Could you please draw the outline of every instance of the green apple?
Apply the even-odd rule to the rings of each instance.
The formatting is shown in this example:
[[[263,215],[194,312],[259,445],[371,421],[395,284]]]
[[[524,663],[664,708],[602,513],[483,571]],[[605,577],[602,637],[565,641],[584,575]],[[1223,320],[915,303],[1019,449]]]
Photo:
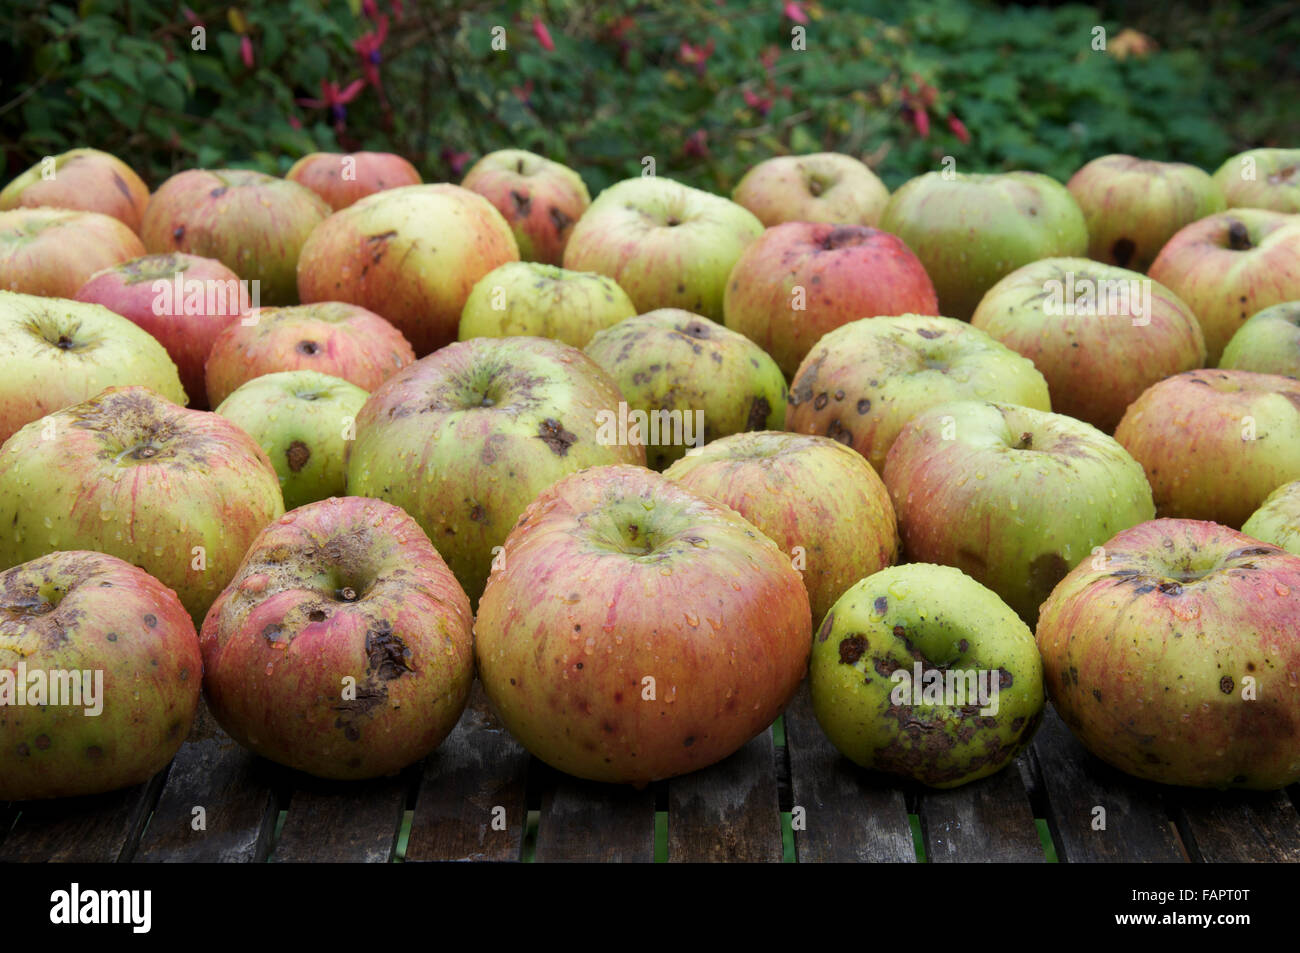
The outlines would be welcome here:
[[[1137,272],[1082,258],[1051,258],[1025,265],[1001,280],[983,297],[970,323],[1030,360],[1047,380],[1053,409],[1112,433],[1127,408],[1146,388],[1171,375],[1204,366],[1206,346],[1197,318],[1170,290]]]
[[[688,446],[699,447],[718,437],[751,430],[783,429],[786,406],[786,382],[776,362],[747,337],[696,314],[671,307],[629,318],[595,335],[584,351],[614,379],[626,400],[626,407],[619,406],[616,416],[605,416],[612,436],[637,433],[646,445],[648,466],[660,471],[684,455]]]
[[[894,502],[907,558],[957,567],[995,592],[1031,626],[1041,603],[1070,569],[1118,531],[1155,517],[1155,505],[1143,469],[1116,440],[1089,425],[1069,417],[1018,406],[981,401],[960,401],[934,407],[910,420],[891,447],[883,478]]]
[[[998,400],[1050,411],[1048,384],[1032,362],[971,325],[949,318],[909,314],[865,319],[849,323],[825,335],[803,360],[790,388],[787,427],[794,432],[826,435],[856,449],[881,473],[890,447],[906,421],[927,408],[948,401],[973,398]]]
[[[1278,487],[1268,496],[1260,507],[1242,526],[1242,532],[1249,536],[1281,547],[1291,553],[1300,555],[1300,479]]]
[[[1287,213],[1300,213],[1300,149],[1262,148],[1246,151],[1230,158],[1215,172],[1214,179],[1226,196],[1229,208],[1252,207]]]
[[[1083,213],[1067,189],[1053,178],[1037,173],[1019,171],[985,176],[932,172],[911,180],[892,195],[878,226],[901,237],[921,261],[938,291],[940,313],[968,321],[983,295],[1001,278],[1029,262],[1048,257],[1081,257],[1088,252],[1088,232]]]
[[[215,412],[232,421],[252,437],[267,454],[279,478],[286,510],[346,493],[346,449],[355,432],[355,418],[369,396],[365,390],[340,378],[312,371],[300,370],[262,375],[240,386],[217,407]]]
[[[1252,371],[1260,373],[1278,374],[1300,378],[1300,300],[1292,300],[1267,307],[1255,314],[1241,326],[1229,341],[1218,364],[1220,368]]]
[[[899,542],[893,506],[883,482],[861,455],[830,438],[760,430],[720,438],[674,462],[663,475],[693,491],[727,504],[777,543],[804,577],[814,619],[819,620],[853,583],[895,562]]]
[[[763,233],[763,224],[745,208],[721,197],[660,177],[646,176],[617,182],[601,193],[574,227],[564,252],[564,268],[608,274],[627,292],[640,314],[661,308],[687,309],[716,321],[723,320],[723,298],[729,274],[747,245]]]
[[[885,569],[858,582],[837,601],[814,635],[808,680],[815,716],[832,743],[849,759],[866,768],[900,775],[937,788],[952,788],[998,772],[1029,743],[1040,721],[1044,705],[1043,673],[1031,630],[990,590],[952,567],[916,563]]]
[[[528,336],[553,338],[577,348],[585,347],[595,333],[637,313],[632,301],[613,279],[592,272],[574,272],[550,265],[524,261],[504,264],[485,275],[471,291],[461,315],[458,338]]]
[[[1083,211],[1089,234],[1088,258],[1144,273],[1168,239],[1184,226],[1226,208],[1222,190],[1204,170],[1188,164],[1145,160],[1116,153],[1096,158],[1077,171],[1066,186]]]

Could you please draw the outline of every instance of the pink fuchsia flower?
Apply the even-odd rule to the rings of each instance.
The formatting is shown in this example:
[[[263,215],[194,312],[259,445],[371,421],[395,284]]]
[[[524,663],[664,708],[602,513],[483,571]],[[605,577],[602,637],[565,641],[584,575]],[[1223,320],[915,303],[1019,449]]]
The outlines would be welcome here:
[[[760,54],[759,59],[761,64],[766,72],[770,73],[780,55],[780,48],[774,45],[765,48]]]
[[[205,26],[204,21],[191,9],[187,6],[182,6],[182,13],[187,22],[192,26]]]
[[[553,52],[555,48],[552,38],[547,27],[540,18],[534,18],[531,25],[532,31],[541,46],[548,52]]]
[[[971,138],[970,134],[963,122],[954,114],[948,116],[948,125],[951,130],[963,144],[968,144]]]
[[[379,68],[382,61],[381,48],[386,39],[388,30],[388,16],[380,15],[377,22],[377,30],[366,33],[353,42],[354,49],[362,58],[362,68],[366,81],[378,90],[382,89]]]
[[[254,53],[251,38],[247,35],[240,36],[240,53],[242,61],[247,68],[253,68],[254,64]]]
[[[297,99],[298,104],[313,108],[329,108],[337,129],[342,129],[345,123],[346,111],[345,105],[355,98],[365,86],[365,80],[357,79],[341,89],[335,81],[321,81],[322,98],[318,100],[312,99]]]
[[[530,79],[525,82],[523,86],[514,86],[511,90],[516,97],[525,106],[531,108],[531,97],[534,86],[534,80]]]
[[[919,135],[923,138],[927,138],[929,134],[930,128],[929,115],[924,107],[919,106],[911,108],[911,117],[914,125]]]
[[[457,177],[460,177],[466,165],[471,157],[471,153],[454,151],[449,148],[444,148],[441,153],[441,157],[449,166],[453,175]]]
[[[783,13],[785,17],[798,24],[806,24],[809,22],[808,17],[802,6],[802,4],[796,0],[790,0],[784,4]]]
[[[703,75],[706,69],[708,61],[715,49],[715,41],[711,38],[705,46],[694,46],[685,42],[681,43],[678,54],[679,61],[686,65],[693,65],[698,75]]]
[[[773,103],[770,97],[759,96],[747,87],[742,94],[745,102],[747,106],[757,111],[761,116],[766,117],[771,108]]]
[[[684,145],[684,154],[689,157],[704,158],[710,156],[707,144],[707,132],[703,129],[697,129],[686,138]]]

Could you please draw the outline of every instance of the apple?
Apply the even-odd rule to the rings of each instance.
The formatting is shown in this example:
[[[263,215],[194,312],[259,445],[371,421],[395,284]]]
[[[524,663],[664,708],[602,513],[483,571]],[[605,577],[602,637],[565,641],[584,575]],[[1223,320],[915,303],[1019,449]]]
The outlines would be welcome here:
[[[1243,523],[1242,532],[1247,535],[1280,547],[1293,554],[1300,555],[1300,480],[1281,485],[1267,497],[1262,505]]]
[[[296,509],[265,528],[252,543],[234,578],[215,602],[201,629],[205,696],[218,722],[237,742],[268,759],[317,776],[338,779],[361,779],[393,774],[428,755],[450,732],[464,710],[474,676],[470,604],[448,567],[413,519],[396,507],[372,499],[335,497]]]
[[[391,189],[368,196],[330,217],[306,242],[298,267],[298,287],[303,302],[343,301],[367,308],[388,320],[411,342],[418,356],[425,356],[455,339],[462,311],[475,283],[498,266],[519,259],[518,248],[508,223],[484,197],[458,186],[440,183]]]
[[[130,320],[163,345],[180,373],[181,382],[193,408],[208,409],[204,365],[217,335],[226,327],[236,322],[252,307],[257,307],[255,289],[217,260],[174,252],[140,257],[97,272],[76,292],[76,300],[102,305]],[[147,383],[133,380],[116,383]]]
[[[775,358],[785,375],[792,376],[805,356],[824,334],[851,321],[875,316],[910,313],[938,315],[938,304],[933,284],[917,258],[898,237],[866,226],[790,222],[770,227],[744,251],[730,274],[724,297],[725,325],[749,337]]]
[[[600,412],[612,413],[623,399],[614,381],[581,351],[548,338],[478,338],[452,344],[396,373],[375,391],[357,416],[355,440],[348,451],[348,493],[381,499],[402,507],[421,524],[472,600],[476,601],[507,533],[537,494],[564,476],[585,467],[614,463],[645,464],[645,450],[639,443],[601,443]]]
[[[243,384],[265,374],[296,370],[310,370],[339,377],[369,392],[416,358],[410,343],[389,322],[362,307],[338,302],[322,302],[291,307],[258,309],[225,329],[214,341],[207,360],[205,375],[209,405],[216,407]]]
[[[1207,520],[1239,528],[1276,487],[1300,477],[1300,379],[1236,370],[1199,370],[1176,375],[1153,386],[1131,405],[1115,431],[1115,438],[1143,465],[1152,488],[1158,516]]]
[[[994,399],[1050,411],[1047,383],[1031,362],[969,324],[946,317],[903,315],[856,320],[829,333],[811,350],[796,373],[788,396],[787,429],[798,433],[822,434],[854,448],[880,473],[891,445],[907,420],[930,407],[949,401],[971,398]]]
[[[368,398],[368,392],[340,378],[304,369],[263,375],[241,385],[214,410],[249,434],[268,456],[278,476],[286,510],[335,496],[343,496],[346,489],[346,450],[354,434],[356,416]]]
[[[330,206],[305,186],[254,171],[193,169],[181,172],[167,179],[154,194],[142,219],[141,236],[150,253],[178,251],[219,260],[242,278],[260,282],[260,300],[269,306],[298,304],[296,268],[300,252],[311,232],[331,214]]]
[[[505,541],[501,567],[489,579],[475,622],[476,658],[483,689],[510,733],[538,759],[581,779],[638,785],[704,768],[730,755],[771,724],[792,697],[805,672],[812,631],[808,597],[799,576],[778,546],[728,507],[698,495],[647,469],[604,465],[574,474],[542,491]]]
[[[1219,368],[1245,370],[1300,378],[1300,299],[1274,304],[1252,315],[1236,332],[1225,347],[1218,364]]]
[[[699,315],[672,307],[629,318],[595,335],[584,351],[610,375],[627,401],[606,418],[613,425],[609,433],[636,432],[646,444],[648,466],[660,471],[684,455],[688,446],[700,447],[712,439],[745,431],[783,428],[786,410],[786,384],[778,366],[757,344],[740,334]]]
[[[144,330],[100,305],[0,291],[0,443],[7,439],[26,424],[99,394],[105,387],[138,384],[149,386],[176,404],[187,402],[176,368],[165,349]]]
[[[175,593],[144,571],[108,554],[61,550],[0,572],[0,748],[5,764],[0,776],[0,801],[17,801],[96,794],[146,782],[167,765],[188,736],[198,708],[202,663],[194,625]]]
[[[889,199],[889,190],[869,167],[851,156],[838,153],[815,153],[806,155],[773,157],[754,166],[744,175],[733,191],[732,200],[751,211],[767,228],[788,222],[804,222],[876,226]]]
[[[1300,216],[1247,208],[1211,216],[1180,229],[1163,248],[1147,273],[1182,299],[1199,319],[1206,341],[1209,365],[1217,364],[1227,343],[1249,316],[1271,305],[1300,298]]]
[[[1163,519],[1144,523],[1118,534],[1104,545],[1104,556],[1082,561],[1059,585],[1042,608],[1037,633],[1049,694],[1062,719],[1085,747],[1110,764],[1136,777],[1168,784],[1215,788],[1277,789],[1300,780],[1300,733],[1297,729],[1296,678],[1300,668],[1300,558],[1214,522]]]
[[[629,297],[612,279],[599,274],[574,272],[546,264],[525,261],[507,263],[495,269],[477,283],[467,299],[459,324],[459,338],[525,336],[550,337],[578,348],[584,347],[595,333],[637,313]]]
[[[0,193],[0,212],[22,207],[48,207],[100,213],[117,219],[134,232],[138,232],[149,197],[149,188],[131,168],[111,154],[90,148],[80,148],[45,158],[12,180]]]
[[[1036,260],[1052,257],[1082,257],[1088,250],[1088,232],[1083,213],[1064,185],[1040,173],[1018,171],[998,174],[978,175],[932,172],[910,180],[891,196],[877,227],[898,235],[917,256],[936,286],[941,314],[968,321],[985,292],[1013,270]]]
[[[916,563],[888,568],[860,580],[837,601],[814,636],[808,681],[815,717],[833,744],[849,759],[862,767],[902,776],[936,788],[954,788],[1000,771],[1029,743],[1041,719],[1045,701],[1041,665],[1032,632],[993,592],[953,567]]]
[[[266,455],[247,434],[218,414],[180,408],[144,386],[111,387],[97,396],[24,426],[0,447],[0,542],[0,568],[10,568],[57,550],[94,550],[128,560],[174,590],[197,624],[233,574],[255,534],[284,512],[278,479]]]
[[[339,153],[315,152],[298,159],[285,175],[286,179],[311,189],[335,211],[348,207],[363,197],[388,189],[421,184],[420,174],[410,162],[396,154],[375,152]]]
[[[1262,148],[1245,151],[1226,160],[1214,174],[1214,179],[1226,196],[1228,208],[1260,208],[1286,213],[1300,213],[1300,149]]]
[[[855,582],[888,566],[897,559],[899,542],[893,507],[884,484],[861,455],[830,438],[760,430],[720,438],[674,462],[663,475],[696,493],[724,502],[779,545],[802,575],[808,592],[814,623],[820,621],[836,600]]]
[[[954,566],[989,588],[1028,623],[1033,625],[1040,605],[1071,568],[1117,532],[1155,517],[1152,491],[1138,462],[1114,439],[1086,423],[1061,415],[1009,404],[967,400],[936,406],[916,416],[903,428],[889,452],[883,475],[898,517],[903,546],[909,560]]]
[[[1146,388],[1171,375],[1205,366],[1205,341],[1195,315],[1168,289],[1137,272],[1082,258],[1051,258],[1025,265],[999,281],[982,299],[970,323],[1033,362],[1046,379],[1053,409],[1112,433],[1127,408]]]
[[[137,235],[115,218],[97,213],[47,208],[20,208],[0,213],[0,289],[50,297],[73,298],[83,283],[99,270],[144,255],[145,249]]]
[[[593,271],[610,276],[628,293],[640,314],[662,308],[682,308],[717,321],[723,320],[723,299],[728,276],[746,246],[764,232],[762,223],[746,209],[724,198],[661,177],[647,176],[620,181],[602,192],[572,230],[562,264],[570,270]]]
[[[564,251],[574,224],[591,204],[590,195],[580,175],[568,167],[525,150],[507,149],[489,153],[477,161],[462,180],[462,187],[485,196],[510,224],[523,260],[559,265],[563,262]]]
[[[1226,209],[1225,197],[1216,182],[1203,170],[1189,164],[1152,161],[1114,153],[1094,159],[1078,170],[1066,185],[1083,212],[1089,237],[1087,256],[1096,261],[1144,273],[1170,237],[1186,225]]]

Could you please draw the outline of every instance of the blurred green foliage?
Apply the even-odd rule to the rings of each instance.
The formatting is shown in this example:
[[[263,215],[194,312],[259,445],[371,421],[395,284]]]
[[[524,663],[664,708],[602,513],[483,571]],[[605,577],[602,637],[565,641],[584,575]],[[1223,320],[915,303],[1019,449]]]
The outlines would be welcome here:
[[[1123,4],[1012,6],[969,0],[748,0],[502,0],[304,0],[235,4],[146,0],[83,0],[77,4],[7,0],[0,15],[0,134],[8,179],[44,156],[86,144],[118,154],[155,185],[181,167],[242,166],[280,173],[305,152],[371,149],[407,155],[429,181],[456,180],[475,156],[505,146],[531,149],[578,168],[594,191],[641,171],[643,156],[654,156],[657,173],[726,193],[749,166],[774,154],[835,149],[867,159],[892,188],[953,156],[961,170],[1033,169],[1064,179],[1091,157],[1117,151],[1214,167],[1230,154],[1253,145],[1297,145],[1296,69],[1300,16],[1295,4],[1213,3],[1197,14],[1172,5],[1135,17]]]

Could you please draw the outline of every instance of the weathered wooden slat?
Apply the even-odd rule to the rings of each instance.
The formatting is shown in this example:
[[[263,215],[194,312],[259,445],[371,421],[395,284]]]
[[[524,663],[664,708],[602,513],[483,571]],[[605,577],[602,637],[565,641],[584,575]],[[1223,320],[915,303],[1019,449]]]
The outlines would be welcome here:
[[[1179,829],[1192,859],[1205,862],[1281,862],[1300,863],[1300,813],[1285,792],[1221,792],[1180,790],[1171,795],[1176,804],[1175,811]]]
[[[144,784],[102,795],[16,804],[19,814],[16,824],[0,844],[0,862],[53,862],[106,863],[130,860],[150,811],[157,799],[166,775],[165,770]]]
[[[1028,794],[1022,781],[1018,763],[1012,763],[998,773],[955,789],[940,791],[925,791],[919,795],[918,812],[928,860],[932,862],[1044,862],[1046,858],[1040,842]]]
[[[526,790],[529,754],[509,735],[493,713],[477,680],[466,710],[456,728],[427,760],[416,801],[405,858],[407,862],[464,860],[485,861],[520,861],[527,819]]]
[[[541,770],[535,772],[541,784],[541,803],[535,858],[537,862],[653,862],[655,835],[655,791],[653,786],[638,790],[628,786],[595,783],[574,778],[536,763]]]
[[[275,783],[284,783],[285,773],[239,746],[222,730],[203,703],[190,736],[174,760],[161,795],[134,858],[136,862],[258,862],[265,859],[278,811]],[[202,820],[202,829],[195,830],[196,820]]]
[[[1061,862],[1178,862],[1187,860],[1158,786],[1127,776],[1091,755],[1072,735],[1050,704],[1030,750],[1047,800],[1047,819]],[[1099,818],[1096,808],[1104,809],[1105,829],[1093,829]]]
[[[10,802],[0,803],[0,847],[2,847],[5,839],[17,815],[17,808]]]
[[[353,782],[328,781],[297,775],[283,827],[271,855],[272,862],[350,862],[387,863],[393,860],[409,791],[415,778],[409,771],[395,777]]]
[[[668,782],[668,861],[673,862],[781,862],[783,852],[775,754],[770,727],[750,741],[742,749],[718,764]]]
[[[916,856],[904,793],[894,780],[861,769],[839,754],[818,726],[805,683],[785,713],[785,729],[790,762],[793,812],[802,810],[805,829],[794,828],[796,857],[799,862],[915,862]]]

